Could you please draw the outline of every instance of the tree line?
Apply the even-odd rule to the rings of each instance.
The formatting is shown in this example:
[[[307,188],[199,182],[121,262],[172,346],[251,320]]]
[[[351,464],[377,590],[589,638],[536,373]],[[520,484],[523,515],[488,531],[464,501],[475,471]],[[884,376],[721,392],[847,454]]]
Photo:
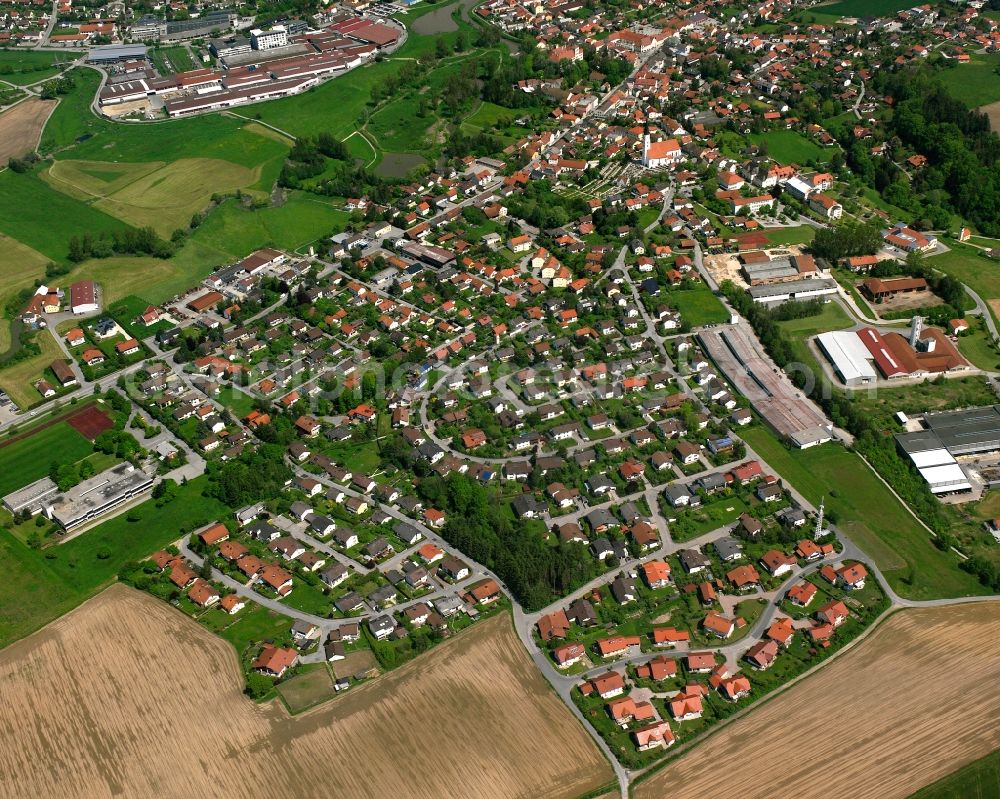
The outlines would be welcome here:
[[[71,262],[78,263],[91,258],[106,258],[116,255],[147,255],[163,259],[171,258],[175,251],[175,245],[159,237],[151,227],[143,227],[110,231],[94,234],[89,232],[70,238],[68,257]]]

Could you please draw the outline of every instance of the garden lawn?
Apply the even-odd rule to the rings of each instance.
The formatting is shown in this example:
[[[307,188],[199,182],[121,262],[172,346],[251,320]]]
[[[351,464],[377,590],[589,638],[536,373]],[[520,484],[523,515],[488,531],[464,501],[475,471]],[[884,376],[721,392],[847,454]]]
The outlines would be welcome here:
[[[254,399],[244,392],[230,386],[221,389],[215,397],[216,400],[220,402],[232,412],[234,416],[241,419],[248,415],[254,408]]]
[[[727,321],[728,315],[723,305],[707,286],[700,285],[696,288],[684,290],[675,290],[666,295],[669,304],[676,308],[681,314],[682,318],[693,327],[697,327],[709,324],[717,324]]]
[[[289,618],[268,609],[250,600],[245,609],[240,612],[232,624],[218,632],[219,636],[230,642],[241,656],[250,644],[266,640],[281,640],[287,637],[290,625]]]
[[[0,368],[0,389],[4,390],[22,410],[42,401],[42,397],[31,384],[41,377],[46,368],[56,359],[65,357],[58,344],[47,329],[38,332],[34,339],[40,348],[40,353],[7,366]]]
[[[832,442],[805,450],[788,450],[766,428],[759,426],[741,432],[741,436],[772,468],[816,506],[822,500],[839,528],[854,540],[877,564],[895,591],[906,598],[927,599],[983,594],[986,589],[971,575],[959,570],[957,555],[936,549],[931,542],[931,536],[857,455]]]
[[[775,130],[764,133],[751,135],[750,140],[758,144],[766,144],[770,156],[784,164],[795,163],[803,165],[810,161],[826,162],[832,152],[832,147],[828,150],[821,147],[798,132],[789,130]]]
[[[67,612],[114,581],[121,566],[129,562],[142,560],[198,526],[222,517],[230,510],[214,499],[200,495],[209,483],[202,477],[178,487],[175,498],[158,509],[152,499],[142,503],[131,510],[105,522],[66,543],[38,551],[28,548],[6,530],[0,530],[0,554],[5,566],[5,578],[0,583],[0,648],[28,634]],[[137,517],[137,521],[128,521],[129,516]]]
[[[823,332],[846,329],[853,326],[853,322],[839,304],[834,301],[823,305],[821,312],[817,315],[779,322],[780,327],[797,339],[804,339]]]

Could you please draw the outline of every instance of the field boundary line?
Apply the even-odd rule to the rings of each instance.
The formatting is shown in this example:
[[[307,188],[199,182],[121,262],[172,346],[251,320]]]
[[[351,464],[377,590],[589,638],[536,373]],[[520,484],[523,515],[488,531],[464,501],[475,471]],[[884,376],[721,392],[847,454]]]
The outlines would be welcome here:
[[[225,113],[231,116],[253,123],[259,124],[264,127],[272,130],[288,138],[293,141],[297,141],[297,137],[292,134],[269,123],[259,119],[252,118],[230,110]]]
[[[347,141],[355,136],[360,136],[368,145],[371,149],[374,157],[365,167],[367,169],[378,160],[378,149],[373,143],[365,134],[361,129],[357,129],[341,140],[342,143]]]

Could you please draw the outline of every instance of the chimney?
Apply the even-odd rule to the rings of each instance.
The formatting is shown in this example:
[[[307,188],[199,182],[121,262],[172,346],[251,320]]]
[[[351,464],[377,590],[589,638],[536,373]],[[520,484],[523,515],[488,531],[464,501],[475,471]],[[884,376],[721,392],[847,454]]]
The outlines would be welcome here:
[[[910,346],[915,350],[919,349],[920,342],[920,338],[922,331],[923,318],[920,316],[914,316],[911,323],[911,331],[909,341]]]

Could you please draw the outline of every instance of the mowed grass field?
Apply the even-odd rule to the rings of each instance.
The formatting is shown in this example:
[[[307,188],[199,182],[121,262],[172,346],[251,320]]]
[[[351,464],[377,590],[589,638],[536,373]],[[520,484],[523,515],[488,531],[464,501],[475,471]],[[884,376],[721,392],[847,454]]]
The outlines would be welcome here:
[[[914,793],[910,799],[994,799],[1000,795],[1000,748],[988,755],[961,768],[944,778]]]
[[[822,332],[845,329],[851,327],[854,323],[840,305],[834,301],[824,305],[820,313],[816,315],[797,319],[778,322],[778,326],[798,339],[805,339]]]
[[[259,180],[260,170],[217,158],[182,158],[167,164],[161,162],[135,163],[115,163],[68,160],[55,162],[48,170],[48,180],[54,187],[79,199],[91,202],[93,206],[135,227],[151,227],[160,235],[167,239],[176,228],[187,228],[193,214],[200,212],[208,205],[213,194],[226,194],[250,188]]]
[[[17,85],[26,85],[46,79],[58,73],[60,69],[56,65],[72,59],[75,55],[22,49],[0,49],[0,80]]]
[[[70,239],[87,232],[100,233],[126,229],[125,223],[100,210],[52,188],[35,173],[18,174],[7,170],[0,174],[0,232],[29,246],[53,261],[63,262],[67,259]]]
[[[899,799],[1000,746],[1000,660],[995,655],[995,641],[1000,632],[1000,603],[993,602],[897,612],[860,644],[791,688],[715,734],[635,788],[635,799],[701,799],[708,796],[798,797],[802,799],[824,799],[831,794],[831,779],[842,786],[854,785],[859,796]]]
[[[230,510],[214,499],[202,495],[208,480],[202,476],[179,488],[176,498],[158,509],[151,499],[136,505],[130,511],[100,524],[68,542],[41,551],[29,548],[7,529],[0,527],[0,560],[4,565],[4,580],[0,581],[0,648],[31,633],[77,606],[113,582],[120,567],[127,562],[145,559],[153,552],[182,537],[182,530],[188,531],[224,517]],[[137,521],[128,521],[127,515],[134,515]],[[8,795],[1,787],[0,795]]]
[[[945,243],[951,248],[949,252],[933,256],[927,259],[928,264],[953,276],[965,283],[975,291],[986,301],[1000,298],[1000,262],[987,257],[978,249],[961,244],[949,239]]]
[[[93,453],[93,444],[66,422],[62,421],[52,426],[40,430],[27,437],[0,447],[0,497],[47,475],[52,463],[75,463]]]
[[[788,130],[775,130],[764,133],[750,135],[749,139],[758,145],[765,144],[770,156],[782,163],[795,163],[802,165],[810,161],[827,161],[832,154],[833,149],[821,147],[811,140],[796,131]]]
[[[803,224],[804,225],[782,228],[770,228],[763,230],[770,245],[794,245],[811,243],[815,236],[815,229],[811,225]]]
[[[829,15],[857,17],[863,17],[867,18],[879,16],[889,16],[912,7],[912,0],[841,0],[837,2],[815,6],[810,9]]]
[[[16,240],[0,233],[0,308],[4,307],[9,298],[19,290],[43,278],[48,259],[40,253]],[[8,322],[0,317],[0,353],[6,352],[10,346],[10,331]]]
[[[506,615],[483,622],[401,668],[292,720],[279,702],[257,707],[242,695],[243,678],[233,649],[161,601],[118,585],[31,638],[0,652],[0,794],[11,796],[177,796],[195,793],[227,797],[259,793],[263,784],[276,796],[422,799],[439,796],[570,799],[596,790],[612,780],[612,771],[586,733],[544,681],[521,646]],[[107,767],[112,752],[115,768]]]
[[[1000,53],[970,53],[970,63],[962,64],[943,70],[936,75],[951,95],[971,108],[975,108],[1000,101],[1000,76],[996,71],[1000,64]]]
[[[824,499],[826,510],[836,516],[836,524],[876,562],[895,591],[906,598],[919,599],[981,595],[985,590],[973,576],[959,570],[957,556],[937,550],[931,542],[931,536],[896,498],[859,456],[836,444],[830,443],[804,450],[788,450],[766,429],[760,426],[741,431],[740,436],[778,473],[815,505]]]
[[[720,301],[707,286],[700,285],[696,288],[685,290],[675,290],[666,295],[667,302],[679,311],[683,319],[689,322],[693,328],[708,324],[717,324],[728,320],[728,314]]]

